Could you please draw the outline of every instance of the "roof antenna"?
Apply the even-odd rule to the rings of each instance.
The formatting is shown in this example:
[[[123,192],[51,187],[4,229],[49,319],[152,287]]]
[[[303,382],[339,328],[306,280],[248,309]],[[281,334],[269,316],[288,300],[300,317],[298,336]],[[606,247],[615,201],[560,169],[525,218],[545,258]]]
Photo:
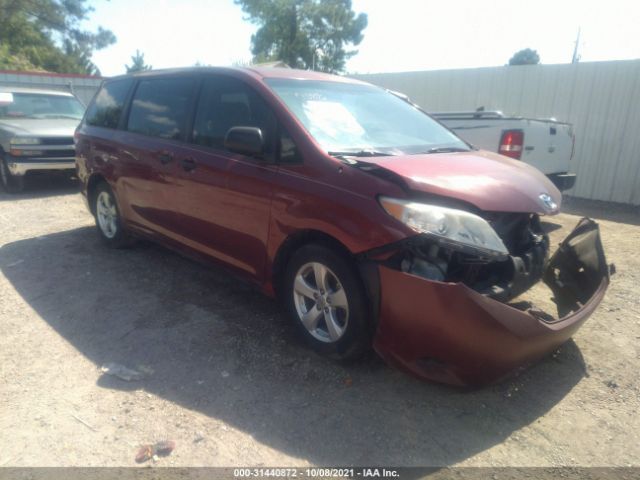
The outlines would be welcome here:
[[[580,55],[578,53],[580,38],[581,33],[581,29],[579,26],[576,39],[571,63],[574,64],[574,63],[578,63],[580,59]]]

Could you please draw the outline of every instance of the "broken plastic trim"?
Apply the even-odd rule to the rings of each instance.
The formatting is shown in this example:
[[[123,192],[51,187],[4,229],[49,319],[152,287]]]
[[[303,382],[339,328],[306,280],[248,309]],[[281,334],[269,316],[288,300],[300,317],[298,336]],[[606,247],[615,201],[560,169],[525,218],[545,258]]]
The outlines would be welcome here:
[[[585,218],[580,221],[575,229],[567,236],[551,259],[546,262],[545,283],[549,286],[558,310],[559,318],[542,311],[529,302],[507,303],[490,298],[460,283],[433,281],[395,268],[383,259],[376,260],[380,283],[380,310],[374,345],[377,352],[389,362],[422,378],[452,384],[478,386],[496,381],[513,371],[532,363],[554,350],[569,339],[592,314],[604,297],[612,268],[607,265],[596,222]]]
[[[579,309],[592,297],[600,286],[603,278],[609,278],[610,272],[615,272],[615,267],[607,265],[597,223],[586,217],[581,219],[572,232],[562,241],[554,254],[546,263],[540,273],[529,272],[521,279],[517,272],[518,262],[522,263],[522,257],[507,255],[487,256],[453,242],[440,242],[428,235],[420,234],[361,253],[357,258],[362,262],[371,261],[382,263],[394,253],[415,246],[423,245],[426,239],[451,250],[469,255],[476,255],[478,262],[495,262],[510,259],[514,264],[516,271],[508,286],[509,293],[493,294],[490,289],[476,290],[481,294],[507,304],[508,300],[526,292],[541,278],[553,293],[553,300],[556,304],[560,318]],[[553,316],[538,309],[527,301],[508,304],[520,310],[529,312],[537,318],[550,322],[557,321]],[[531,276],[537,278],[523,278]]]
[[[552,290],[558,310],[558,315],[562,318],[568,314],[576,311],[588,302],[599,288],[604,278],[609,280],[610,272],[615,271],[615,267],[607,265],[597,223],[591,219],[584,217],[578,224],[572,232],[563,240],[554,254],[548,261],[543,278],[544,283]]]
[[[384,264],[393,269],[397,269],[400,261],[400,269],[426,279],[451,283],[461,282],[482,294],[505,302],[527,290],[541,279],[548,249],[548,242],[544,236],[543,241],[532,243],[518,254],[503,254],[495,252],[488,255],[476,248],[454,242],[444,241],[439,237],[426,234],[418,234],[403,240],[365,252],[360,255],[361,264],[367,261]]]

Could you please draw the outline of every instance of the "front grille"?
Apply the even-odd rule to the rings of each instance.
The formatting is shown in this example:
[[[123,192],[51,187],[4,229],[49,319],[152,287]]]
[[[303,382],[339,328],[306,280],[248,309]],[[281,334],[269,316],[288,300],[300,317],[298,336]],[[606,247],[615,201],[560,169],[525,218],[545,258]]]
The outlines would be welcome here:
[[[28,161],[31,159],[61,158],[75,158],[75,150],[71,149],[63,149],[59,150],[31,150],[28,155],[21,155],[17,157],[23,161]],[[31,154],[31,152],[39,152],[35,154]]]
[[[53,136],[51,137],[39,137],[39,139],[43,145],[73,145],[74,141],[72,136]]]
[[[41,155],[36,156],[40,158],[61,157],[75,157],[75,150],[73,149],[68,149],[70,150],[64,149],[66,150],[44,150],[42,155]]]

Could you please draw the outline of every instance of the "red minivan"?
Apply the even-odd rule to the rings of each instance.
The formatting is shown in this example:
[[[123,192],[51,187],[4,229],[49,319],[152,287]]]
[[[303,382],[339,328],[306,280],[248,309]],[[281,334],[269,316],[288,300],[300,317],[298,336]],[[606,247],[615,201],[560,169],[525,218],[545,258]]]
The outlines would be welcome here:
[[[549,239],[541,227],[540,216],[557,214],[562,195],[544,175],[525,163],[473,148],[416,106],[379,87],[338,76],[288,69],[199,68],[145,72],[109,79],[99,89],[76,133],[77,169],[89,209],[95,217],[99,235],[109,247],[124,247],[135,237],[151,239],[183,253],[217,262],[258,285],[266,294],[279,297],[304,338],[317,351],[337,359],[353,359],[372,347],[387,361],[426,379],[461,385],[479,385],[499,379],[515,369],[537,359],[566,341],[598,306],[610,281],[597,224],[584,218],[549,259]],[[548,314],[522,298],[522,294],[543,279],[559,312]]]

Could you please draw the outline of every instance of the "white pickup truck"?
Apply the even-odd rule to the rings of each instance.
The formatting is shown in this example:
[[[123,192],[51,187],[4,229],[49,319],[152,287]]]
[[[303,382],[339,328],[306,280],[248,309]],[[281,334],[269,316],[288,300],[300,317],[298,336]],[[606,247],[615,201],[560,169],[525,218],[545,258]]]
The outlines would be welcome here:
[[[528,163],[545,173],[562,192],[572,188],[577,176],[569,172],[569,166],[574,150],[574,135],[572,125],[552,119],[535,119],[506,116],[499,111],[487,111],[479,110],[467,112],[442,112],[429,114],[453,131],[460,137],[477,148],[496,152]]]

